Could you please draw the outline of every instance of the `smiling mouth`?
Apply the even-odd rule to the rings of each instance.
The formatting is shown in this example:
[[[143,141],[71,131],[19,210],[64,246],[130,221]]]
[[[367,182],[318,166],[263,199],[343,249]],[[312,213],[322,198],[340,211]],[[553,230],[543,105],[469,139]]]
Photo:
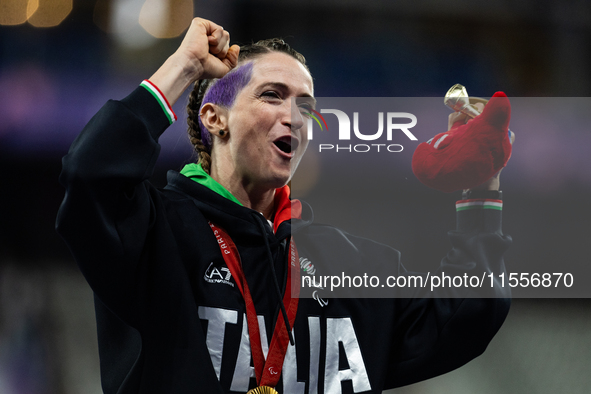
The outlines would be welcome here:
[[[282,137],[275,141],[274,142],[275,145],[283,152],[288,154],[296,150],[299,145],[299,141],[296,139],[291,137],[285,136],[287,137]]]

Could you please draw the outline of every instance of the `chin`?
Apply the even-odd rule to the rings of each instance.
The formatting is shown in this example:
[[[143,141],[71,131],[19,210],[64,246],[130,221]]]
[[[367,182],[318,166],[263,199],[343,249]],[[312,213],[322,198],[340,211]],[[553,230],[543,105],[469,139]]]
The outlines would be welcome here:
[[[269,188],[275,189],[280,188],[286,185],[287,185],[291,178],[291,171],[286,171],[288,172],[274,174],[270,177],[268,179]]]

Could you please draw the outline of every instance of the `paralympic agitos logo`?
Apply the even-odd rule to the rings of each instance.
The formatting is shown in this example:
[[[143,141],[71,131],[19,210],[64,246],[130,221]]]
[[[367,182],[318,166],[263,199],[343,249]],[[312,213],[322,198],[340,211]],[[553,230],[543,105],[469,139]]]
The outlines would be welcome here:
[[[323,114],[334,114],[338,123],[338,133],[331,134],[331,138],[338,138],[339,143],[319,143],[318,152],[354,152],[363,153],[372,151],[377,152],[389,152],[394,153],[403,151],[403,146],[398,143],[391,143],[395,135],[403,135],[412,141],[418,141],[409,129],[417,125],[417,117],[411,113],[405,112],[377,112],[378,124],[377,131],[369,133],[365,130],[360,131],[360,117],[359,112],[353,112],[353,123],[345,111],[337,109],[322,109],[318,111],[308,107],[302,111],[307,117],[308,140],[313,141],[315,124],[319,127],[321,131],[329,130],[327,122]],[[365,143],[345,143],[343,142],[361,140]],[[369,116],[366,110],[363,116]],[[371,143],[365,141],[373,141]]]

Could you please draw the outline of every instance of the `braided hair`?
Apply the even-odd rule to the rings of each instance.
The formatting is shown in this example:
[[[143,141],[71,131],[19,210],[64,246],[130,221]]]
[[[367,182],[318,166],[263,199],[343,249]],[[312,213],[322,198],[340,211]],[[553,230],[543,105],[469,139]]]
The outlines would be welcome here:
[[[213,141],[208,130],[202,125],[199,114],[205,97],[209,92],[210,88],[221,79],[202,79],[195,82],[194,87],[190,94],[187,109],[187,113],[188,133],[190,141],[198,157],[198,161],[206,172],[210,174],[211,164],[211,149]],[[274,52],[281,52],[290,55],[301,63],[309,71],[306,65],[305,57],[294,49],[282,39],[277,38],[273,38],[259,41],[248,45],[240,46],[239,62],[254,59],[268,53]],[[250,71],[239,76],[241,82],[235,85],[239,87],[226,94],[225,100],[218,100],[214,104],[230,106],[238,92],[247,84],[250,78]],[[227,74],[227,76],[236,75],[235,70]]]

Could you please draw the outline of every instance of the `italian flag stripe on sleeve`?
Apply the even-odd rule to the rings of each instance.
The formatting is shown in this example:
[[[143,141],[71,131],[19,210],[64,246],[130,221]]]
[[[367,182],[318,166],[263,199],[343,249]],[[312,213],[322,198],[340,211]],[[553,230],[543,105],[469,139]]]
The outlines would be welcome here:
[[[502,210],[502,206],[503,204],[502,200],[488,199],[469,199],[465,200],[461,200],[456,202],[456,211],[460,211],[472,209],[485,209]]]
[[[177,116],[172,109],[166,98],[158,88],[154,84],[147,80],[144,80],[140,85],[149,91],[154,97],[158,102],[168,119],[171,125],[177,120]]]

